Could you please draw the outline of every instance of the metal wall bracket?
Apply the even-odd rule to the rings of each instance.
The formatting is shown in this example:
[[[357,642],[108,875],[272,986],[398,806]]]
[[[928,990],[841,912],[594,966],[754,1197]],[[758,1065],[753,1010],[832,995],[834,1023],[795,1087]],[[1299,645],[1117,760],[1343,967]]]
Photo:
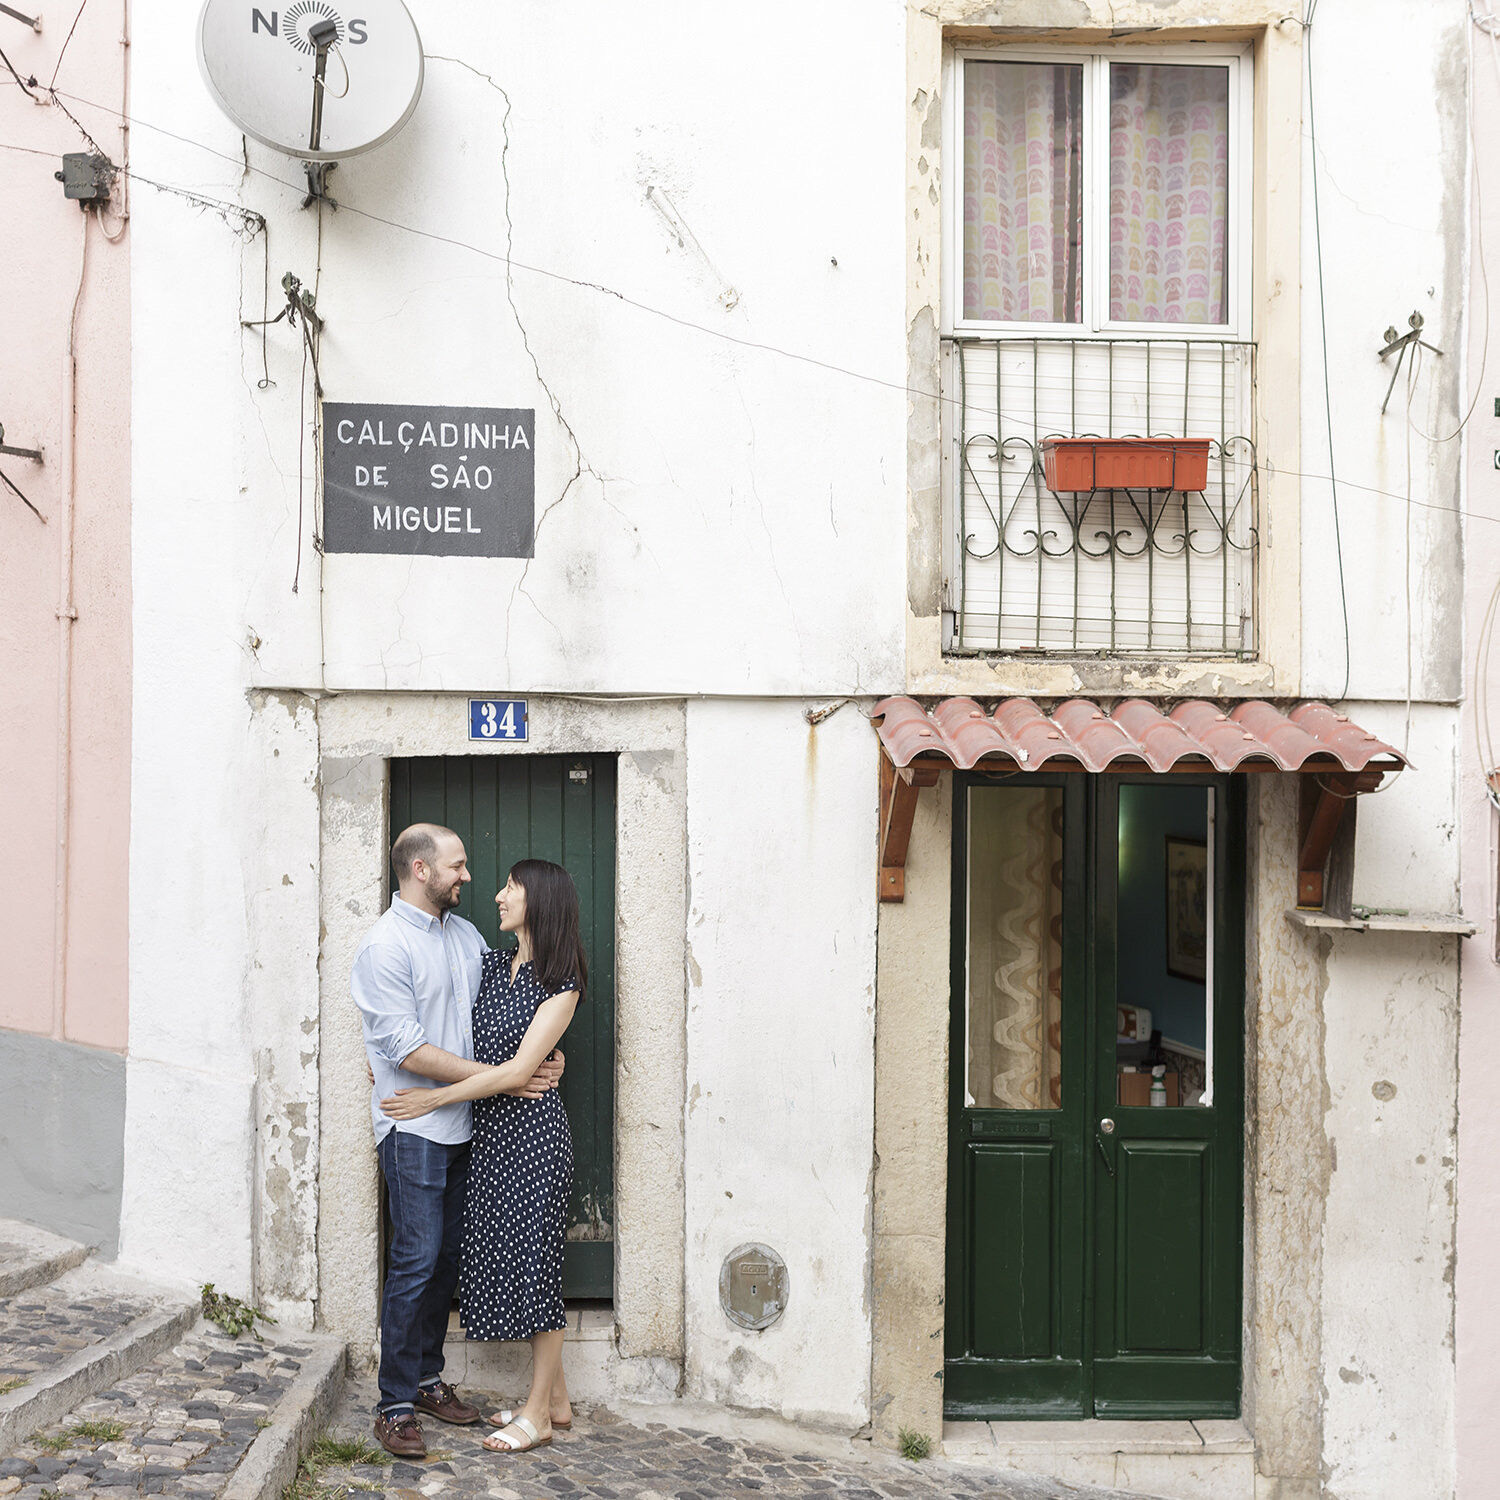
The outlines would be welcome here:
[[[3,424],[0,424],[0,455],[23,458],[39,463],[44,461],[44,454],[42,450],[9,445],[4,442],[5,430]]]
[[[308,191],[301,204],[304,209],[317,202],[325,203],[333,210],[337,210],[339,204],[328,193],[328,175],[337,167],[338,163],[331,161],[304,162]]]
[[[1392,353],[1398,355],[1381,409],[1381,415],[1385,414],[1408,348],[1417,350],[1424,349],[1441,358],[1445,352],[1422,339],[1421,334],[1426,322],[1420,311],[1414,310],[1407,321],[1411,332],[1399,336],[1393,324],[1384,331],[1385,345],[1378,353],[1383,362]]]
[[[905,886],[905,867],[918,796],[921,788],[937,785],[941,772],[941,766],[920,763],[897,769],[883,750],[880,759],[879,895],[881,901],[904,902]]]

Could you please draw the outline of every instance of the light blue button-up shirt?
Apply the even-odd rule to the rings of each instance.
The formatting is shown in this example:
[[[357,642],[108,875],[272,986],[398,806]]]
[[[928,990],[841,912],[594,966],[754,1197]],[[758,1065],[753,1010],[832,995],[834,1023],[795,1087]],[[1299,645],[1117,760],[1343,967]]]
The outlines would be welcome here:
[[[351,974],[351,993],[360,1011],[367,1057],[375,1077],[370,1109],[377,1143],[394,1127],[447,1145],[466,1142],[471,1136],[471,1107],[468,1101],[442,1106],[416,1120],[397,1122],[380,1112],[380,1100],[405,1087],[439,1087],[434,1081],[402,1069],[399,1064],[425,1043],[472,1061],[472,1005],[479,986],[486,943],[474,925],[452,912],[433,918],[394,894],[389,909],[376,921],[357,948]]]

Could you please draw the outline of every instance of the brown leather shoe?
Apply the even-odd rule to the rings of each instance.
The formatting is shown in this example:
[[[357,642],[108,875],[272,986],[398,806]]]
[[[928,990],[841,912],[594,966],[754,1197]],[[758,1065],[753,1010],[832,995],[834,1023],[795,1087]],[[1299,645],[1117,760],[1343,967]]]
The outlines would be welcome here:
[[[452,1386],[445,1382],[440,1382],[434,1386],[421,1388],[414,1404],[418,1411],[454,1425],[468,1425],[479,1421],[482,1414],[479,1409],[461,1401]]]
[[[399,1457],[427,1457],[427,1450],[421,1426],[414,1413],[403,1413],[389,1419],[383,1415],[377,1416],[373,1430],[375,1436],[385,1450]]]

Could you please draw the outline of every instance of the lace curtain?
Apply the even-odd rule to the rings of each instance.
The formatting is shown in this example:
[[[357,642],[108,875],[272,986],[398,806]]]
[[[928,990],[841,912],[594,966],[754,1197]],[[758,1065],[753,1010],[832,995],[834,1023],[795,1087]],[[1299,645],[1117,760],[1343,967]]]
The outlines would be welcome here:
[[[1061,970],[1062,794],[1057,788],[975,788],[969,800],[968,1094],[976,1107],[1016,1109],[1057,1108],[1061,1103]]]
[[[1113,321],[1214,324],[1227,321],[1228,75],[1221,67],[1115,63],[1110,66],[1110,316]]]
[[[1006,321],[1078,322],[1081,318],[1081,66],[971,61],[965,63],[964,113],[964,317]]]
[[[1082,322],[1086,240],[1082,193],[1085,125],[1083,65],[972,60],[964,62],[962,307],[964,319],[1065,324]],[[1214,325],[1228,320],[1229,73],[1224,66],[1110,62],[1109,66],[1109,318],[1117,322]]]

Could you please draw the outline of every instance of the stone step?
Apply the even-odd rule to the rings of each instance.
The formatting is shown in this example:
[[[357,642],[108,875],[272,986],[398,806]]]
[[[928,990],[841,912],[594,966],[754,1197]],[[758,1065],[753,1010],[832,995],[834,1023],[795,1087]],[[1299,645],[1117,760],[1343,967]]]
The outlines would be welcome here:
[[[51,1281],[81,1264],[91,1253],[89,1247],[19,1221],[0,1218],[0,1298],[6,1298]]]
[[[961,1464],[996,1466],[1050,1476],[1061,1482],[1110,1486],[1125,1493],[1175,1500],[1254,1500],[1256,1489],[1255,1444],[1246,1427],[1238,1421],[1201,1419],[1170,1421],[1089,1419],[1069,1421],[949,1422],[943,1425],[944,1456]]]
[[[564,1351],[569,1388],[582,1403],[595,1404],[622,1400],[665,1401],[676,1396],[679,1372],[675,1362],[656,1358],[622,1358],[616,1344],[614,1312],[608,1307],[568,1307]],[[530,1382],[531,1352],[529,1343],[467,1340],[456,1312],[451,1317],[444,1349],[445,1377],[460,1385],[472,1384],[484,1389],[511,1392],[527,1390]]]
[[[46,1285],[30,1288],[0,1300],[0,1388],[10,1387],[0,1394],[0,1456],[35,1429],[55,1421],[85,1400],[142,1367],[182,1336],[198,1317],[198,1304],[181,1293],[149,1287],[90,1264],[70,1271]]]
[[[49,1496],[169,1495],[183,1500],[278,1500],[312,1439],[342,1395],[346,1345],[339,1339],[296,1333],[280,1336],[273,1327],[263,1343],[246,1336],[234,1340],[199,1318],[189,1332],[141,1368],[93,1394],[25,1438],[0,1463],[0,1496],[8,1500],[43,1500]]]

